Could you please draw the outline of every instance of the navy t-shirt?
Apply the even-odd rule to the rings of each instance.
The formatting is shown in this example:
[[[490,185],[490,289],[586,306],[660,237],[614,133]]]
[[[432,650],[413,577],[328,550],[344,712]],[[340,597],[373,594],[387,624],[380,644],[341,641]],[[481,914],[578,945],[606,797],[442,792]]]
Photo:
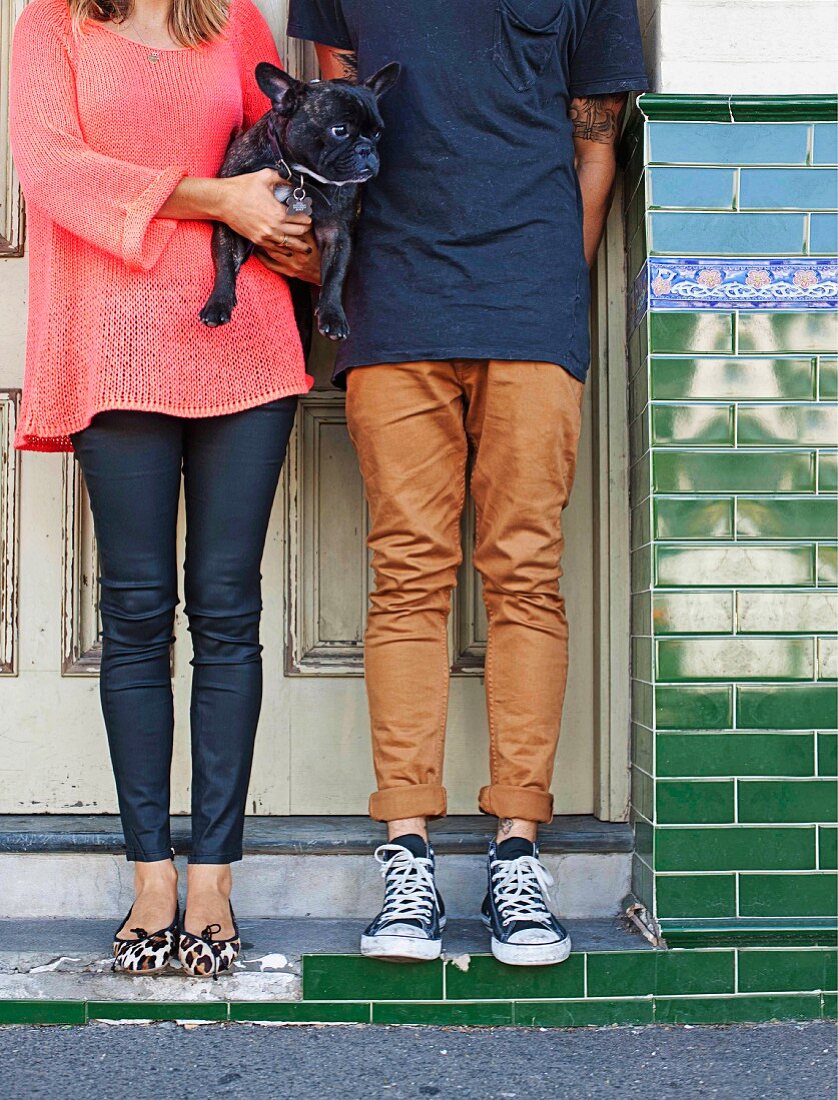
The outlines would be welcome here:
[[[401,80],[380,102],[385,125],[379,177],[364,186],[363,209],[345,295],[351,334],[338,351],[335,381],[349,368],[385,362],[464,358],[547,361],[557,363],[582,380],[589,366],[589,282],[582,241],[582,214],[568,109],[570,98],[647,88],[635,0],[291,0],[288,34],[357,53],[361,81],[392,60],[403,64]]]

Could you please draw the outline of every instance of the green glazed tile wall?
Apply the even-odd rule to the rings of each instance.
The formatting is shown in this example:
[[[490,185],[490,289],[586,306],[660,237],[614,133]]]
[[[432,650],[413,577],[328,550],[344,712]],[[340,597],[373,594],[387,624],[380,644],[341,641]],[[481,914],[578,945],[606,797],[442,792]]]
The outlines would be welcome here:
[[[636,833],[634,891],[668,931],[725,923],[729,931],[794,924],[814,929],[836,915],[838,703],[838,357],[838,312],[828,309],[650,309],[646,310],[628,340],[631,428],[633,687],[632,817]],[[650,106],[632,130],[626,203],[629,278],[634,278],[650,255],[778,258],[835,252],[837,132],[819,102],[810,118],[769,99],[754,99],[716,117],[712,102],[684,97],[646,97]],[[764,993],[764,958],[750,957],[748,993]],[[685,1021],[691,1013],[675,997],[667,1011]]]

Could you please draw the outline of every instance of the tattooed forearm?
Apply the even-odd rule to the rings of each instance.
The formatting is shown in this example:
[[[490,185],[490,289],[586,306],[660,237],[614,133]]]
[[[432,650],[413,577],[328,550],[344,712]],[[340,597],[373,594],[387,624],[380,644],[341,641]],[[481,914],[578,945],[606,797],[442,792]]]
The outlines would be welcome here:
[[[342,73],[343,79],[353,82],[357,82],[358,72],[358,65],[357,56],[354,52],[348,51],[335,52],[335,57],[343,71]]]
[[[614,95],[606,94],[573,99],[570,104],[569,113],[573,128],[573,135],[575,139],[591,141],[606,144],[615,144],[620,134],[621,122],[627,99],[626,95]]]

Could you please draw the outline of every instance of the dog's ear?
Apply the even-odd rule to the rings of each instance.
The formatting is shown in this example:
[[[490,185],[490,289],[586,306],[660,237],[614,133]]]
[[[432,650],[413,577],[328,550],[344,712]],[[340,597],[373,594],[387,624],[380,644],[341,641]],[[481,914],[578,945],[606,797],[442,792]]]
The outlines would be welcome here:
[[[363,82],[366,87],[370,89],[377,98],[380,98],[394,86],[399,78],[401,71],[401,65],[396,62],[391,62],[383,67]]]
[[[255,69],[255,75],[258,86],[271,101],[274,108],[281,114],[291,114],[296,106],[300,92],[304,85],[284,71],[267,62],[260,62]]]

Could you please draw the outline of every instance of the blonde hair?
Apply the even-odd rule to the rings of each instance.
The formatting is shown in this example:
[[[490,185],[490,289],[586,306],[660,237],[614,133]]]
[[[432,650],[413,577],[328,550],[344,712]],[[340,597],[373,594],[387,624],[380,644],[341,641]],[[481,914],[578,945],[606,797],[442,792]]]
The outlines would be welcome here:
[[[217,38],[226,26],[229,10],[228,0],[173,0],[169,23],[169,28],[173,38],[182,46],[196,48]],[[133,9],[133,0],[67,0],[74,27],[79,31],[88,19],[103,22],[113,21],[119,23],[129,18]]]

